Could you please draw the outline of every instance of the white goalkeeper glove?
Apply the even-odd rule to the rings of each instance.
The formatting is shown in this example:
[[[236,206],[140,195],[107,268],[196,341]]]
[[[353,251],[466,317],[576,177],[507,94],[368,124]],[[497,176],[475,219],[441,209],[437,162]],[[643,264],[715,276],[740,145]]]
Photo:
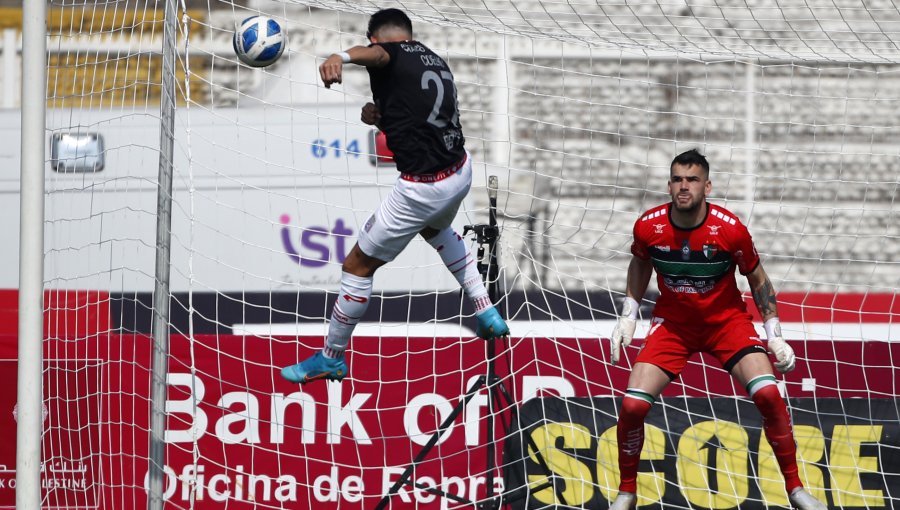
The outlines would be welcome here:
[[[636,321],[639,305],[633,298],[626,297],[623,304],[622,313],[612,333],[611,342],[611,361],[613,365],[617,365],[618,363],[622,346],[628,346],[632,341],[636,326]]]
[[[778,318],[771,318],[764,323],[764,327],[767,335],[769,351],[773,353],[776,357],[775,368],[781,373],[787,373],[793,370],[796,362],[794,351],[786,342],[782,337],[780,323]]]

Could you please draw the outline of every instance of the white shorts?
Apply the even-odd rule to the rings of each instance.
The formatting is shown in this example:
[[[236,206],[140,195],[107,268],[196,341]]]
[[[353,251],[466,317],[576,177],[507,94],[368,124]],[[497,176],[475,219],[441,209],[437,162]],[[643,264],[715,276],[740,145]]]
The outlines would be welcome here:
[[[455,173],[437,182],[413,182],[398,178],[389,195],[367,221],[359,235],[358,246],[367,255],[386,262],[392,261],[420,231],[427,227],[442,231],[451,225],[457,214],[459,207],[469,191],[472,181],[472,169],[471,158],[467,153],[466,161]]]

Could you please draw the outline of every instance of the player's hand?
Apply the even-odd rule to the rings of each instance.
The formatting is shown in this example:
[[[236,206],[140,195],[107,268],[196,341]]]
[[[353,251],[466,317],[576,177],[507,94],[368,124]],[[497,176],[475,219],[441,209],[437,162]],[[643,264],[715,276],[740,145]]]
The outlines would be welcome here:
[[[628,346],[632,341],[636,327],[636,319],[623,316],[619,318],[612,333],[611,342],[611,361],[613,365],[617,365],[619,360],[622,346]]]
[[[340,55],[333,54],[325,60],[324,64],[321,64],[319,69],[321,78],[326,88],[330,88],[331,84],[338,83],[342,83],[342,77],[343,61]]]
[[[768,339],[768,349],[776,356],[775,368],[781,373],[787,373],[791,371],[795,368],[795,355],[793,350],[780,335]]]
[[[376,125],[380,122],[381,118],[381,114],[377,106],[373,103],[370,102],[362,107],[361,116],[361,121],[366,124],[371,125]]]

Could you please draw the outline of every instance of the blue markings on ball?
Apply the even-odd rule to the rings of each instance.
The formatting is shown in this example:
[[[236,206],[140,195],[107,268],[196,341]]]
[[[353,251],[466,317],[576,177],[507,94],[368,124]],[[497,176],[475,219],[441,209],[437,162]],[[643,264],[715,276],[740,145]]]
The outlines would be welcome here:
[[[253,16],[244,20],[235,34],[232,41],[235,52],[242,62],[253,67],[263,67],[274,63],[284,51],[286,44],[285,35],[280,24],[276,21],[263,16]],[[265,33],[260,32],[261,27]]]

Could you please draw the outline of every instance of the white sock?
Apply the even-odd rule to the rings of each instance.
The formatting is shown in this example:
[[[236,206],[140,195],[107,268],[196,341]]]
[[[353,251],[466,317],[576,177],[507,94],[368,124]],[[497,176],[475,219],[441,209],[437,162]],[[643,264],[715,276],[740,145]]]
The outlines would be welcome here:
[[[326,344],[323,352],[326,357],[333,358],[341,357],[346,349],[353,331],[368,307],[372,291],[373,277],[360,277],[342,271],[340,292],[334,306],[329,323]]]
[[[473,304],[476,314],[480,314],[492,307],[492,304],[480,273],[478,272],[476,262],[464,240],[451,227],[447,227],[427,242],[436,250],[448,269],[460,284]]]

